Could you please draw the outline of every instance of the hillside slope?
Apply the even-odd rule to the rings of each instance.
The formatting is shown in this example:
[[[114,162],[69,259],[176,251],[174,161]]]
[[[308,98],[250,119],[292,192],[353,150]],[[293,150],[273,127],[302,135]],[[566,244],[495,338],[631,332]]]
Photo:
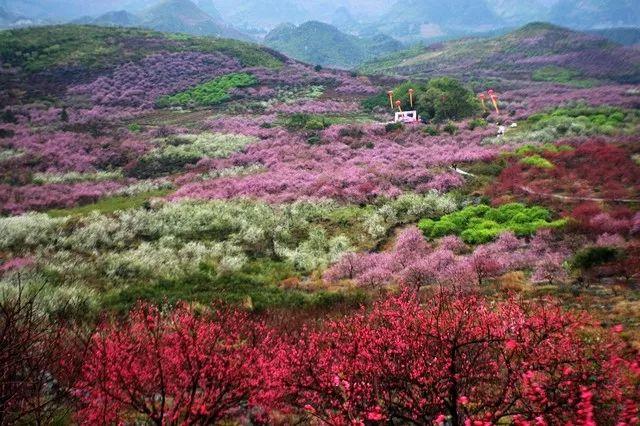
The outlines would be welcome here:
[[[126,28],[114,28],[74,25],[61,25],[4,31],[0,32],[0,61],[9,72],[0,73],[0,86],[7,89],[0,92],[3,97],[16,95],[24,91],[29,96],[47,95],[64,92],[68,86],[90,80],[99,75],[108,74],[121,64],[140,61],[149,56],[161,54],[165,57],[172,53],[189,52],[222,54],[243,67],[276,67],[282,64],[283,57],[261,46],[230,39],[169,34],[149,30]]]
[[[399,50],[402,46],[399,42],[388,36],[380,34],[372,37],[362,38],[343,33],[334,26],[316,21],[310,21],[298,26],[290,24],[278,26],[265,37],[264,44],[297,59],[309,63],[342,68],[350,68],[360,64],[366,60],[385,54]]]
[[[364,72],[428,77],[438,75],[452,75],[466,78],[470,76],[519,80],[541,79],[547,81],[561,80],[569,77],[586,85],[590,79],[634,83],[640,81],[640,50],[621,46],[596,35],[582,33],[545,23],[533,23],[505,35],[492,38],[468,38],[404,51],[367,63],[360,70]]]

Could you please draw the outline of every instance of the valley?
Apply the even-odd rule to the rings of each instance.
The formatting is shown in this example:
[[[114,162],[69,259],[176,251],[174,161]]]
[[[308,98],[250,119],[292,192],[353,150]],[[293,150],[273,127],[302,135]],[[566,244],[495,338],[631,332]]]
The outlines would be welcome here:
[[[208,9],[193,35],[178,25],[187,5],[142,30],[138,15],[107,16],[131,23],[98,21],[0,31],[0,321],[0,397],[0,424],[517,424],[636,424],[640,400],[640,50],[594,34],[535,21],[498,36],[460,39],[406,49],[389,37],[339,34],[321,22],[282,26],[257,45]],[[394,122],[394,112],[415,111],[420,121]],[[496,16],[488,5],[473,13]],[[326,34],[312,43],[315,30]]]

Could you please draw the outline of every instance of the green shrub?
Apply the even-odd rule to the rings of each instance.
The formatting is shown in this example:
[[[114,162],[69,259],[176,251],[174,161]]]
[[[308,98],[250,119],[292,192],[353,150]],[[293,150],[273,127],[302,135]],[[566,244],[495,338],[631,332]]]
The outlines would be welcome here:
[[[443,130],[451,135],[455,135],[458,131],[458,127],[452,122],[450,120],[443,128]]]
[[[583,249],[582,249],[576,253],[571,262],[572,267],[585,270],[611,262],[619,258],[620,254],[618,249],[611,247],[588,247]]]
[[[303,113],[295,113],[285,119],[284,126],[291,131],[318,131],[327,128],[330,124],[324,117]]]
[[[340,129],[339,134],[342,137],[349,137],[351,138],[358,139],[364,136],[364,132],[360,126],[349,126]]]
[[[484,118],[477,118],[469,121],[467,126],[469,130],[473,130],[478,127],[487,127],[488,123],[487,122]]]
[[[307,143],[314,145],[318,144],[321,142],[321,138],[320,135],[316,134],[313,134],[307,137]]]
[[[547,169],[553,168],[554,166],[550,161],[544,158],[537,154],[533,154],[535,155],[528,156],[521,159],[520,163],[534,167],[540,168]]]
[[[425,126],[422,130],[422,132],[430,136],[436,136],[440,134],[440,132],[436,126],[428,125],[429,126]]]
[[[230,99],[229,90],[235,88],[251,86],[257,84],[257,80],[253,75],[246,73],[233,73],[227,74],[183,92],[168,96],[163,96],[157,100],[157,106],[161,107],[178,106],[212,106],[226,101]]]
[[[519,203],[511,203],[495,208],[485,205],[469,206],[459,211],[445,215],[436,220],[430,219],[422,219],[418,225],[427,238],[437,238],[452,234],[459,235],[466,243],[477,244],[485,243],[493,240],[503,232],[510,231],[519,236],[532,236],[539,228],[552,228],[565,226],[565,220],[550,221],[550,211],[538,206],[528,207]]]
[[[386,124],[385,129],[386,132],[389,133],[403,130],[405,128],[404,127],[403,123],[399,122],[393,122],[395,123],[390,123]]]

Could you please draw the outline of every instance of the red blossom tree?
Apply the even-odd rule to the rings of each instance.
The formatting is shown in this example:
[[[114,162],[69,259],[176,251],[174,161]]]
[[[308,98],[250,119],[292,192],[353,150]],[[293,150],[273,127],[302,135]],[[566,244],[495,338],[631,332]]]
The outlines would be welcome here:
[[[493,424],[511,419],[521,424],[564,424],[583,417],[585,425],[617,418],[622,422],[631,420],[637,409],[637,385],[626,377],[639,378],[637,364],[624,361],[616,355],[623,352],[615,338],[595,329],[588,318],[567,313],[550,303],[531,305],[511,300],[494,305],[476,296],[451,297],[443,294],[423,306],[406,296],[381,302],[371,310],[330,322],[323,328],[309,331],[291,343],[281,364],[291,366],[285,381],[288,404],[302,409],[310,416],[332,425],[369,424],[387,421],[408,424],[429,424],[447,421],[451,425],[474,424]]]
[[[124,324],[106,324],[94,335],[84,366],[82,379],[77,383],[77,394],[82,404],[76,419],[82,424],[98,424],[128,422],[136,419],[159,425],[168,424],[212,424],[221,419],[264,416],[265,412],[259,408],[260,402],[268,399],[272,390],[269,360],[271,352],[278,346],[270,342],[270,334],[264,325],[250,319],[246,314],[228,309],[222,309],[199,315],[188,307],[181,307],[169,315],[165,315],[155,307],[143,305],[136,308]]]

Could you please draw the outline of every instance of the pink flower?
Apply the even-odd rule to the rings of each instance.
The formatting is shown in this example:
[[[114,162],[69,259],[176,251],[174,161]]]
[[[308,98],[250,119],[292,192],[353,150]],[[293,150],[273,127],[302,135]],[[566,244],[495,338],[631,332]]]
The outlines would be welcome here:
[[[383,414],[382,409],[378,406],[376,406],[373,410],[367,413],[367,419],[373,421],[381,421],[385,419],[385,415]]]
[[[443,414],[439,414],[434,420],[435,423],[440,424],[445,422],[446,420],[446,416]]]
[[[618,324],[612,327],[612,331],[616,333],[622,333],[624,330],[624,326],[622,324]]]
[[[30,258],[24,258],[18,257],[20,258],[14,258],[0,265],[0,273],[5,272],[13,271],[23,269],[34,265],[34,260]]]

